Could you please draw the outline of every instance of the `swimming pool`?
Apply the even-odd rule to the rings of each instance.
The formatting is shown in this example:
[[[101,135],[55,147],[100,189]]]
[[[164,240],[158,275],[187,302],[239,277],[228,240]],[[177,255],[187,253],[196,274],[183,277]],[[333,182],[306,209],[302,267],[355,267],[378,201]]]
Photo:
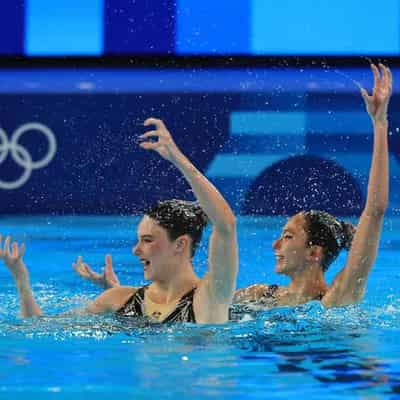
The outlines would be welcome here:
[[[386,219],[377,262],[370,276],[366,297],[362,305],[325,311],[317,302],[294,308],[284,307],[264,312],[255,318],[248,317],[239,323],[231,323],[221,326],[201,326],[185,325],[150,327],[144,325],[126,326],[111,317],[69,317],[22,320],[17,317],[18,303],[13,283],[4,267],[0,268],[0,398],[26,398],[30,395],[40,398],[107,398],[120,395],[141,399],[152,398],[168,399],[231,398],[314,398],[395,397],[400,391],[400,347],[398,339],[400,328],[400,273],[397,267],[400,251],[400,216],[391,216]],[[0,232],[27,242],[26,262],[30,268],[33,286],[39,302],[45,311],[53,314],[83,305],[101,292],[74,274],[70,265],[81,253],[96,270],[101,267],[105,253],[112,253],[116,271],[124,284],[144,284],[141,266],[130,252],[136,233],[137,217],[0,217]],[[285,278],[273,274],[274,260],[270,245],[279,232],[283,218],[239,217],[240,266],[239,287],[257,282],[286,283]],[[205,269],[204,243],[194,261],[200,275]],[[337,272],[344,259],[344,254],[329,268],[328,281]]]

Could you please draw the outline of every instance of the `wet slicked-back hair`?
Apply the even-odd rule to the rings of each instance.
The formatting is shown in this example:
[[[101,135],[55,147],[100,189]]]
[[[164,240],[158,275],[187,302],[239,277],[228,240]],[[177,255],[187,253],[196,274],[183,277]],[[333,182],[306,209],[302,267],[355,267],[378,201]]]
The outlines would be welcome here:
[[[175,199],[170,200],[161,201],[156,204],[145,211],[145,215],[158,222],[160,226],[166,229],[169,239],[172,241],[176,239],[180,236],[186,234],[190,236],[192,240],[191,257],[193,257],[201,239],[203,231],[208,222],[208,217],[197,202],[191,202]]]
[[[323,255],[322,265],[324,272],[328,269],[329,265],[336,259],[342,249],[350,250],[350,248],[356,227],[350,223],[339,220],[327,212],[312,210],[302,212],[301,213],[305,219],[305,230],[307,234],[307,241],[309,246],[316,245],[321,246],[323,249],[324,257]]]

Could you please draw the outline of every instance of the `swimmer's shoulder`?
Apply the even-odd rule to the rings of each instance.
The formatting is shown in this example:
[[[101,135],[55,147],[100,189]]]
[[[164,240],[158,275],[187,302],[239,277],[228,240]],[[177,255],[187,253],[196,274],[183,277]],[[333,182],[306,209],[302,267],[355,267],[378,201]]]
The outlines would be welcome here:
[[[275,284],[267,285],[269,284],[255,284],[253,285],[239,289],[235,292],[233,301],[234,303],[251,302],[257,302],[266,297],[274,297],[277,293],[279,289],[279,286]]]
[[[97,314],[116,311],[126,304],[129,299],[139,290],[139,287],[123,286],[116,286],[105,291],[92,302],[87,308],[87,312]]]

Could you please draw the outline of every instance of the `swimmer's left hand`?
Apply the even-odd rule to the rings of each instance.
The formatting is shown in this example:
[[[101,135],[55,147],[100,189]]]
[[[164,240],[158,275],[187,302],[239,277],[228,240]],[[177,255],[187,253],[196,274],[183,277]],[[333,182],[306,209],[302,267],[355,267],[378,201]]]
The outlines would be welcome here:
[[[138,137],[142,140],[150,138],[157,138],[157,141],[153,142],[148,141],[144,141],[139,144],[140,147],[147,150],[153,150],[160,154],[163,158],[167,160],[172,161],[181,153],[174,141],[170,133],[161,119],[149,118],[144,122],[144,126],[154,125],[157,129],[146,132]]]
[[[111,255],[106,255],[105,260],[106,264],[103,269],[103,273],[98,273],[91,269],[91,268],[88,264],[83,262],[83,260],[81,256],[78,257],[77,262],[72,264],[73,268],[77,274],[95,284],[105,289],[108,289],[120,285],[119,280],[113,269],[112,260]]]

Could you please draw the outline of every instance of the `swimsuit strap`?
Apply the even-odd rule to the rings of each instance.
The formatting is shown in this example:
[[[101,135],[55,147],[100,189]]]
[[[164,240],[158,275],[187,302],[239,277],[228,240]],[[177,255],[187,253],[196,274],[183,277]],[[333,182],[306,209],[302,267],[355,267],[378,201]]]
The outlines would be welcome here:
[[[274,299],[276,295],[279,288],[279,286],[274,284],[275,285],[269,285],[265,290],[263,294],[263,297],[270,298]],[[325,294],[325,293],[320,292],[322,293],[319,293],[314,297],[310,300],[317,300],[321,301]]]
[[[269,285],[265,290],[262,297],[266,298],[270,298],[275,299],[279,288],[280,287],[276,284],[271,284],[273,285]],[[317,300],[321,301],[324,296],[324,293],[321,292],[313,298],[310,300]]]
[[[196,288],[196,286],[184,295],[181,298],[178,302],[176,307],[161,323],[178,322],[187,322],[196,323],[196,320],[193,308],[193,299]]]
[[[313,300],[317,300],[322,301],[323,297],[324,297],[325,293],[322,293],[322,292],[317,295],[317,296],[312,299]]]
[[[120,309],[116,311],[116,314],[120,316],[133,317],[144,317],[144,294],[146,289],[148,285],[139,288],[127,301]]]
[[[196,321],[193,306],[193,298],[196,287],[181,297],[177,304],[175,309],[162,321],[162,323],[177,322],[190,322],[195,323]],[[144,302],[145,290],[147,290],[148,286],[148,285],[140,287],[116,313],[118,316],[131,317],[141,317],[145,316],[145,306]]]
[[[265,290],[262,296],[262,297],[271,298],[275,298],[279,287],[277,284],[271,284],[273,285],[268,285],[268,286]]]

